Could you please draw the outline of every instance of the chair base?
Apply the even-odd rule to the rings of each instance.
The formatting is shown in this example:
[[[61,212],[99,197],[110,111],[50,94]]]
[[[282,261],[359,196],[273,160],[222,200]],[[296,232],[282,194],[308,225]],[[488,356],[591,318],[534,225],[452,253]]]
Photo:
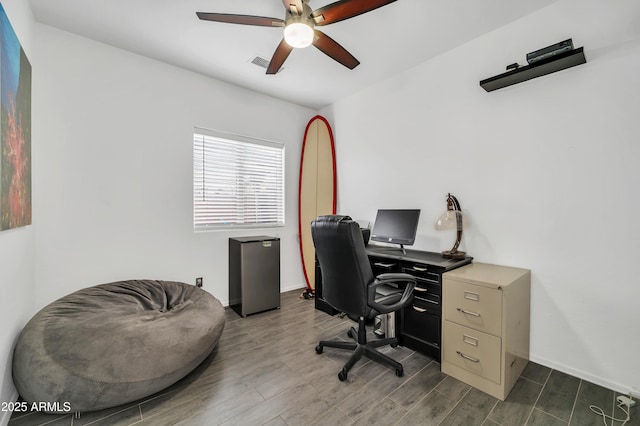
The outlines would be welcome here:
[[[320,341],[316,348],[316,353],[321,354],[325,346],[329,347],[355,351],[339,373],[338,376],[341,381],[346,381],[349,370],[361,359],[363,355],[377,362],[391,367],[395,369],[396,376],[402,377],[404,373],[402,364],[388,356],[375,349],[382,346],[390,345],[394,347],[398,344],[398,338],[388,338],[367,342],[365,325],[367,321],[362,317],[358,319],[358,333],[352,326],[348,332],[348,336],[355,340],[354,342],[338,341]]]

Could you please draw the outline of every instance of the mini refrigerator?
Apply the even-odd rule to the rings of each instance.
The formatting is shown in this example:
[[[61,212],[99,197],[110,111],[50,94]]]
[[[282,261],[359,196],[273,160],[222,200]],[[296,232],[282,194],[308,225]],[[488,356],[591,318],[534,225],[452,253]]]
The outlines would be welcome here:
[[[242,317],[252,314],[280,307],[280,242],[279,238],[266,236],[245,237],[229,238],[229,305]]]

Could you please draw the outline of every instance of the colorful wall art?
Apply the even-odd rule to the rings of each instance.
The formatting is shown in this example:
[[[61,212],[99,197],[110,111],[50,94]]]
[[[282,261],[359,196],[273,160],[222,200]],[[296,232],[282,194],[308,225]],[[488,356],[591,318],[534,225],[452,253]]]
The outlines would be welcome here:
[[[31,184],[31,88],[32,68],[1,4],[0,5],[0,122],[0,231],[30,225],[32,221]]]

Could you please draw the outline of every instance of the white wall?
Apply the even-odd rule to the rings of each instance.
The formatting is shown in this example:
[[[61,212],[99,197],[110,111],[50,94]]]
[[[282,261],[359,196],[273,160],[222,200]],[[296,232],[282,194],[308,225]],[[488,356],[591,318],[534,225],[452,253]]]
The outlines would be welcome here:
[[[42,141],[34,155],[38,165],[34,171],[36,207],[39,225],[36,241],[36,304],[40,307],[79,288],[122,279],[143,278],[174,280],[194,283],[196,277],[204,276],[204,288],[226,304],[228,300],[228,237],[243,235],[278,235],[281,239],[282,290],[302,287],[304,282],[298,249],[297,230],[297,179],[301,141],[306,123],[316,112],[218,81],[39,24],[36,28],[38,67],[34,77],[34,134]],[[281,228],[220,232],[194,233],[192,222],[192,136],[195,126],[283,142],[286,150],[286,226]]]
[[[473,225],[464,233],[462,246],[478,261],[532,269],[531,357],[534,361],[628,393],[630,386],[640,386],[638,303],[640,299],[640,206],[637,187],[640,177],[640,7],[638,1],[564,0],[322,110],[334,125],[339,175],[339,212],[373,221],[377,208],[422,208],[416,247],[437,252],[452,246],[454,234],[434,231],[433,222],[445,208],[446,193],[454,193],[470,216]],[[588,64],[487,94],[479,85],[480,80],[503,72],[505,66],[516,61],[526,65],[525,54],[572,36],[575,47],[584,46]]]
[[[0,232],[0,402],[14,401],[17,396],[11,377],[11,367],[13,348],[18,335],[24,325],[33,313],[34,279],[34,230],[37,220],[34,216],[33,225],[25,227]],[[33,65],[33,48],[32,37],[34,22],[28,3],[21,0],[3,0],[2,5],[22,46]],[[0,412],[0,424],[6,424],[11,413]],[[36,138],[32,138],[32,151],[36,147],[38,142]]]

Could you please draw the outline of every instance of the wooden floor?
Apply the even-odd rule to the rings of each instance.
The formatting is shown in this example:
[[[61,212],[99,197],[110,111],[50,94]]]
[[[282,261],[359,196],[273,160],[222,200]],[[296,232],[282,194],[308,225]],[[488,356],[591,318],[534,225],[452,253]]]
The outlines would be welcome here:
[[[231,310],[227,310],[227,323],[217,349],[204,363],[184,379],[165,391],[144,400],[100,412],[85,413],[77,420],[71,415],[49,415],[41,413],[14,414],[9,422],[10,426],[27,425],[266,425],[508,425],[602,425],[602,419],[588,410],[591,403],[603,408],[609,415],[614,413],[615,392],[530,362],[506,401],[502,402],[441,373],[439,362],[403,347],[388,348],[384,351],[404,364],[405,376],[397,378],[393,370],[364,358],[356,365],[345,382],[340,382],[336,376],[350,353],[327,347],[322,355],[317,355],[314,349],[319,339],[346,338],[346,330],[354,323],[314,309],[313,300],[300,299],[301,290],[282,294],[282,309],[241,318]],[[640,425],[640,412],[634,407],[631,412],[632,420],[627,425]],[[615,416],[623,417],[622,411],[615,407]]]

